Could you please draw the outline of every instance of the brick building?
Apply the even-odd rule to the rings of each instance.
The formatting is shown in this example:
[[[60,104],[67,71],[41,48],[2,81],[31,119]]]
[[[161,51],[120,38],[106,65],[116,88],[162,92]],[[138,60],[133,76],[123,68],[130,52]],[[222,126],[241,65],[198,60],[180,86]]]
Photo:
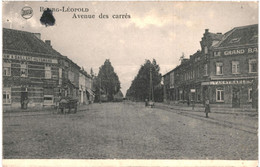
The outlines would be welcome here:
[[[206,29],[201,41],[201,51],[197,51],[195,54],[191,55],[189,59],[183,59],[180,65],[164,75],[164,101],[168,101],[176,103],[188,103],[192,102],[204,104],[205,99],[209,98],[211,104],[233,107],[252,106],[256,107],[257,101],[257,80],[258,70],[257,72],[258,52],[257,44],[258,36],[258,25],[250,25],[252,26],[238,27],[224,34],[218,33],[211,33]]]
[[[211,47],[210,61],[209,78],[210,80],[207,82],[203,82],[202,85],[204,87],[208,90],[208,94],[210,98],[210,103],[225,105],[235,107],[246,107],[250,106],[257,107],[258,99],[258,55],[258,25],[251,25],[249,26],[237,27],[224,34],[222,40]]]
[[[39,33],[36,34],[28,32],[4,28],[3,31],[3,104],[4,110],[15,108],[37,107],[55,106],[61,97],[64,96],[78,97],[79,77],[79,67],[69,59],[53,49],[49,40],[43,42]]]

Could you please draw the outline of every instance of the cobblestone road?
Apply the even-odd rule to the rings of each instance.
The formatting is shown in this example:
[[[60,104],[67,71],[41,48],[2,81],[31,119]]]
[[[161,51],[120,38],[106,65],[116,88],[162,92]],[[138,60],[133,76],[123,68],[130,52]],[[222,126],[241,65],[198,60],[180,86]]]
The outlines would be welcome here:
[[[60,115],[62,114],[54,114],[50,111],[25,113],[4,113],[3,122],[3,146],[4,158],[35,158],[98,159],[194,159],[198,159],[257,160],[258,156],[258,143],[257,132],[258,116],[247,115],[211,113],[209,119],[206,119],[204,113],[198,112],[190,112],[180,111],[163,107],[159,105],[158,108],[145,108],[143,104],[127,102],[125,103],[111,103],[93,104],[86,107],[76,114]]]

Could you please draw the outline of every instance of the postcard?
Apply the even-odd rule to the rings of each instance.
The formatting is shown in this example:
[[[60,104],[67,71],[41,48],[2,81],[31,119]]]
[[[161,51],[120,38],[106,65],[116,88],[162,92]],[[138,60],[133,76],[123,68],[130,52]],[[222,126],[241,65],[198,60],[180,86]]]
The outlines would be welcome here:
[[[258,166],[258,2],[216,1],[105,1],[2,1],[2,83],[3,167],[40,166],[154,166]]]

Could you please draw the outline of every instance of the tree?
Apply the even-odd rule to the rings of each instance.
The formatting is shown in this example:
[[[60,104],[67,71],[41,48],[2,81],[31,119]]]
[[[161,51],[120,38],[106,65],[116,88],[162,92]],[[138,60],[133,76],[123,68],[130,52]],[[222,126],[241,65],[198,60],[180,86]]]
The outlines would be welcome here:
[[[92,68],[90,70],[90,74],[93,79],[95,75]]]
[[[103,65],[99,68],[99,72],[97,77],[100,83],[101,87],[101,93],[107,95],[109,101],[111,101],[113,100],[113,96],[119,91],[121,87],[120,86],[120,82],[118,76],[114,71],[114,69],[109,59],[106,59]]]
[[[140,101],[144,101],[144,100],[149,98],[150,88],[150,69],[151,67],[152,77],[152,82],[154,93],[154,100],[157,101],[162,101],[159,99],[162,99],[162,92],[161,79],[162,77],[159,71],[160,71],[160,68],[155,59],[153,59],[152,62],[149,60],[145,60],[145,62],[140,68],[137,75],[133,81],[129,89],[127,90],[126,97],[129,99]]]

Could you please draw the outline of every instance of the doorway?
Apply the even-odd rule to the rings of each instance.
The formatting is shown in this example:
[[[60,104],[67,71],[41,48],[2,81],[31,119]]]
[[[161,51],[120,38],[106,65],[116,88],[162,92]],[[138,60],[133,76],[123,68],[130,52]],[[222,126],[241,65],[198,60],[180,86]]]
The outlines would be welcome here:
[[[237,108],[240,107],[240,89],[236,87],[233,87],[232,92],[232,106],[233,108]]]
[[[21,92],[21,109],[27,109],[28,101],[28,92]]]

